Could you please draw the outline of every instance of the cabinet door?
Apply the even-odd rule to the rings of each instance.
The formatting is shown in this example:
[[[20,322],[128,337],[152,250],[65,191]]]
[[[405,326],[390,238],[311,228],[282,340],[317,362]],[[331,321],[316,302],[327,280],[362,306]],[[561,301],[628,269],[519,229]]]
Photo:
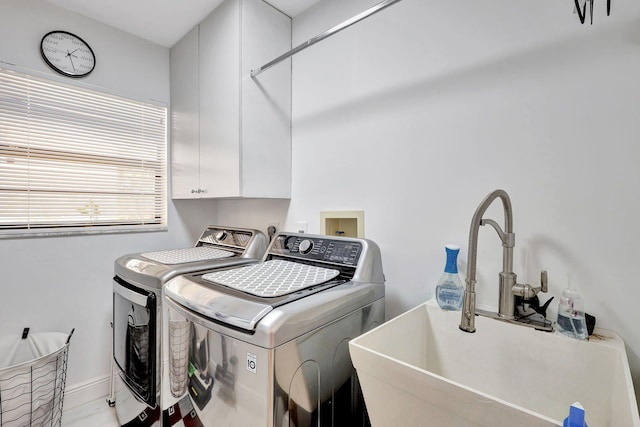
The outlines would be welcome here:
[[[200,187],[199,180],[199,113],[198,60],[198,27],[196,27],[171,49],[170,70],[171,92],[171,155],[172,197],[176,199],[193,198],[200,197],[201,193],[197,191]]]
[[[265,2],[252,0],[243,0],[242,21],[242,120],[242,132],[241,155],[242,162],[241,191],[243,197],[262,197],[289,198],[291,190],[291,62],[290,58],[261,73],[254,80],[250,75],[251,69],[259,67],[291,49],[291,19]]]
[[[200,23],[200,38],[199,42],[200,56],[199,66],[200,88],[200,169],[201,185],[206,192],[203,197],[240,197],[239,179],[240,173],[240,38],[240,1],[225,1]]]

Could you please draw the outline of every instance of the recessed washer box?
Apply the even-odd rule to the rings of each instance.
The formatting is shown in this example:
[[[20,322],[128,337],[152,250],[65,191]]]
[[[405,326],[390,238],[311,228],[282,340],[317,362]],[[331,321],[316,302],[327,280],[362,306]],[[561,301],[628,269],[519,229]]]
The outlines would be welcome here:
[[[320,214],[320,222],[321,234],[333,236],[338,236],[364,238],[364,211],[322,211]]]

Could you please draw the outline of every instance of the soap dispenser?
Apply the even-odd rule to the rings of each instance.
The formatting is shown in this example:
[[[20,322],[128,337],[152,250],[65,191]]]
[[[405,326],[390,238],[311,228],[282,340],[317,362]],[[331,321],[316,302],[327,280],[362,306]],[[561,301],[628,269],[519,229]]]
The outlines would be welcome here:
[[[588,333],[584,308],[584,303],[580,291],[578,290],[569,283],[567,288],[563,290],[558,309],[556,330],[561,334],[578,339],[588,339]]]
[[[459,253],[460,247],[452,244],[445,245],[446,255],[446,263],[444,272],[436,285],[436,299],[440,307],[445,310],[455,311],[459,311],[462,306],[464,295],[464,290],[457,266],[457,258]]]

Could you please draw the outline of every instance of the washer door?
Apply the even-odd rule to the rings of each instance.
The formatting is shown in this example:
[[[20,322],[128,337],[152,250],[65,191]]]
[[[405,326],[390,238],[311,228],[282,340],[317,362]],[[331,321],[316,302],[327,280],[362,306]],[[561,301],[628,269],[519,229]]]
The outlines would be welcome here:
[[[168,345],[162,349],[169,352],[163,359],[169,361],[169,367],[163,371],[163,383],[170,392],[162,394],[163,426],[203,426],[230,427],[237,426],[268,427],[274,425],[270,419],[271,397],[270,386],[272,351],[258,347],[205,326],[206,319],[194,316],[165,297],[164,301],[168,316]]]

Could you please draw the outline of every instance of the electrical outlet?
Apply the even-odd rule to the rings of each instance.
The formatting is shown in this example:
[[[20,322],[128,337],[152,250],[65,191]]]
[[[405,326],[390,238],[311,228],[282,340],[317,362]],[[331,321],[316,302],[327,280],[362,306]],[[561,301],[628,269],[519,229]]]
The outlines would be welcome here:
[[[297,229],[298,233],[306,233],[307,231],[308,223],[305,221],[299,221],[297,224]]]

